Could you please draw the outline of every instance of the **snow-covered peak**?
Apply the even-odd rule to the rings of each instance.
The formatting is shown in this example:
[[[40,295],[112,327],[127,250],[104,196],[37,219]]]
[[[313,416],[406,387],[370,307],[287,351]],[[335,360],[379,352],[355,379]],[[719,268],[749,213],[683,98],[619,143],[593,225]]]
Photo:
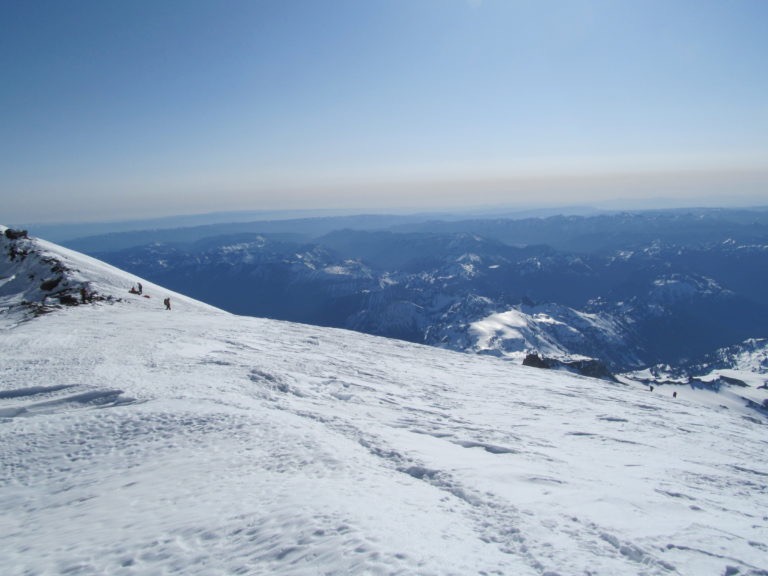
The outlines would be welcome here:
[[[624,363],[638,363],[616,320],[605,314],[591,314],[555,304],[536,305],[523,305],[501,312],[495,312],[469,324],[468,334],[472,342],[470,349],[475,352],[497,355],[520,361],[529,353],[537,353],[547,357],[568,360],[602,357],[615,360],[620,354]]]

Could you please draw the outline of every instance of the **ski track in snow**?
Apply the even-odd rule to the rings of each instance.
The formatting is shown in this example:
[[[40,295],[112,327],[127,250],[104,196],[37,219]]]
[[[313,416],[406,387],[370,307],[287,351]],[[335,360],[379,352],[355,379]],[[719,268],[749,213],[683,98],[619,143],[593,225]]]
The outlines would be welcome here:
[[[127,275],[119,287],[124,301],[66,308],[24,323],[8,317],[0,330],[0,553],[3,575],[167,574],[501,574],[546,576],[595,575],[768,575],[768,508],[765,421],[748,411],[713,407],[637,388],[337,330],[228,315],[175,295],[173,312],[161,311],[162,288],[144,283],[153,300],[123,295]],[[108,268],[110,282],[121,274]]]

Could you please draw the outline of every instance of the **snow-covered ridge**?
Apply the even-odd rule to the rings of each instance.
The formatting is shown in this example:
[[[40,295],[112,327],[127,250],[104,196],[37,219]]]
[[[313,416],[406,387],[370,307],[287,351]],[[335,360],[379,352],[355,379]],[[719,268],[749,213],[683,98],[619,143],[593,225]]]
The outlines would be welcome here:
[[[63,307],[0,331],[0,555],[3,575],[51,574],[188,575],[446,574],[715,576],[765,576],[768,534],[764,420],[745,407],[702,406],[687,397],[519,366],[493,357],[468,355],[345,331],[230,315],[172,294],[174,310],[162,311],[157,300],[168,292],[144,282],[151,298],[126,293],[140,279],[34,239],[33,244],[114,301]]]
[[[625,336],[615,320],[608,315],[592,314],[553,304],[527,306],[521,305],[515,309],[490,315],[469,325],[469,333],[474,343],[471,349],[476,352],[490,353],[521,360],[529,353],[539,353],[548,357],[564,359],[591,358],[610,349],[616,354],[624,353],[624,363],[639,363],[630,351],[631,347],[626,341]],[[602,351],[595,347],[595,342],[602,344]]]
[[[144,307],[162,309],[164,298],[172,298],[173,302],[186,306],[213,308],[182,295],[164,288],[85,255],[25,234],[20,234],[0,224],[0,317],[15,322],[32,314],[40,314],[62,307],[98,303],[112,303],[123,302]],[[131,289],[137,287],[140,282],[143,286],[142,295],[132,294]]]
[[[637,372],[625,374],[622,379],[627,378],[657,386],[664,386],[665,390],[683,390],[690,395],[694,394],[699,401],[720,406],[724,405],[741,407],[746,404],[764,414],[768,414],[768,340],[762,339],[749,339],[737,345],[721,349],[706,357],[704,362],[692,366],[684,373],[669,366],[659,365]]]

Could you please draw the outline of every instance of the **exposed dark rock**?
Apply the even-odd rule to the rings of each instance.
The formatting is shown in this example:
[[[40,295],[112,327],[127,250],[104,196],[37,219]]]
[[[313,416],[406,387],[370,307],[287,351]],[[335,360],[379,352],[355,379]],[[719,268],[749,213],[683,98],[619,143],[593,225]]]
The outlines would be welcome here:
[[[8,250],[9,258],[11,262],[15,262],[18,256],[19,261],[23,261],[29,253],[29,251],[25,249],[21,250],[17,248],[16,244],[11,244]]]
[[[616,381],[613,375],[603,363],[595,359],[583,359],[585,360],[580,360],[564,362],[563,365],[568,369],[576,372],[582,375],[607,380]]]
[[[523,365],[526,366],[541,368],[551,368],[551,366],[541,357],[538,354],[530,353],[525,358],[523,361]]]
[[[40,289],[44,291],[50,291],[54,289],[58,286],[62,279],[61,277],[57,277],[52,279],[46,280],[40,284]]]
[[[5,236],[9,239],[13,240],[24,239],[28,238],[28,234],[27,230],[13,229],[9,228],[5,230]]]
[[[606,366],[596,359],[564,360],[553,358],[542,357],[534,353],[527,355],[523,361],[523,365],[533,367],[548,369],[559,369],[594,378],[615,381],[613,374],[608,370]]]
[[[80,303],[77,298],[70,294],[62,294],[57,297],[60,303],[67,306],[75,306]]]

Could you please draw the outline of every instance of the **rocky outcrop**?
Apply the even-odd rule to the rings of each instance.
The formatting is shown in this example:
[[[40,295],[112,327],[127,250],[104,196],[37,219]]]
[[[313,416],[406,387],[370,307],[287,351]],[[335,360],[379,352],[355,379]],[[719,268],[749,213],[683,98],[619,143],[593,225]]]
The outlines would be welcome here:
[[[63,262],[42,248],[37,240],[29,237],[27,231],[0,227],[0,307],[0,312],[7,313],[20,312],[22,316],[43,314],[64,306],[75,306],[108,299],[98,294],[88,282],[84,280]]]
[[[18,230],[7,228],[4,233],[5,237],[11,240],[25,239],[29,237],[28,236],[27,230]]]
[[[532,353],[526,356],[523,361],[523,365],[538,368],[563,370],[589,377],[612,381],[616,381],[613,375],[604,364],[597,360],[591,358],[575,359],[559,359],[539,356],[538,354]]]

